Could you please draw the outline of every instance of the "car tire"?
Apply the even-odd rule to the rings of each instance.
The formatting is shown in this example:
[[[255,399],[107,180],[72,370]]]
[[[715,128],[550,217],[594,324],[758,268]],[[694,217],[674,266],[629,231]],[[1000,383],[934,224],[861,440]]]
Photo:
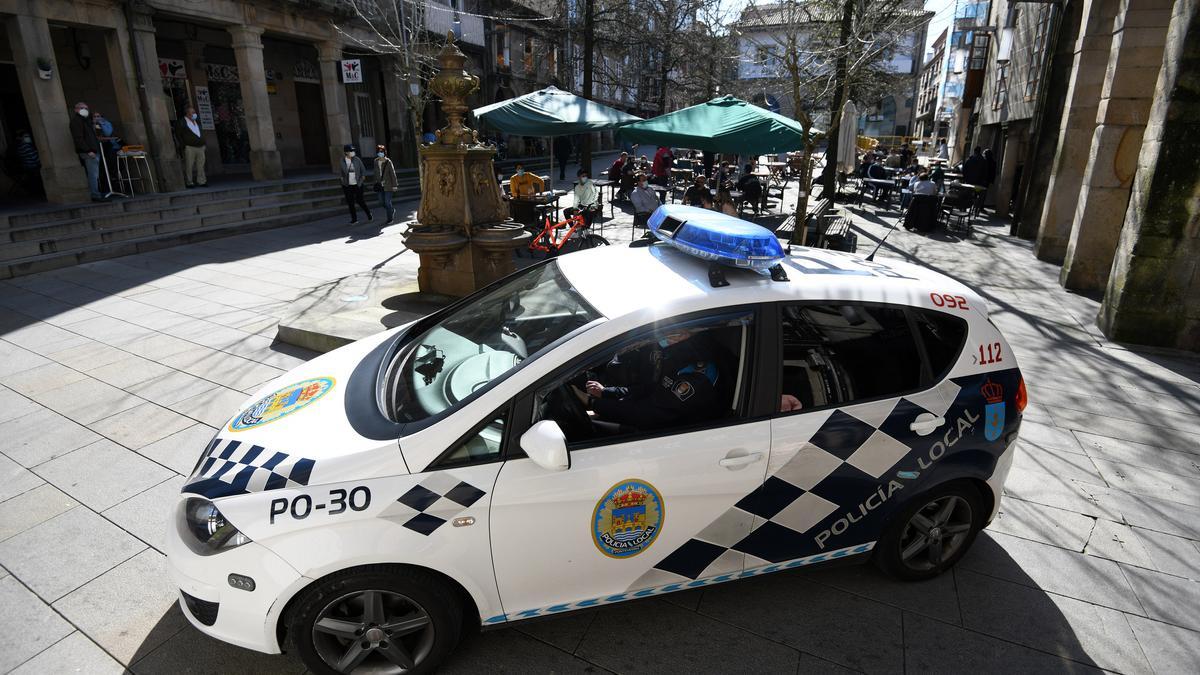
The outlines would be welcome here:
[[[463,607],[456,593],[438,577],[418,569],[396,566],[370,566],[331,576],[306,589],[293,605],[288,622],[289,639],[310,672],[326,675],[353,673],[397,673],[416,674],[433,672],[452,651],[458,642],[463,624]]]
[[[884,573],[894,578],[907,581],[918,581],[933,578],[956,564],[965,554],[984,525],[983,501],[977,489],[967,481],[957,481],[941,485],[912,499],[897,515],[874,549],[873,561]]]

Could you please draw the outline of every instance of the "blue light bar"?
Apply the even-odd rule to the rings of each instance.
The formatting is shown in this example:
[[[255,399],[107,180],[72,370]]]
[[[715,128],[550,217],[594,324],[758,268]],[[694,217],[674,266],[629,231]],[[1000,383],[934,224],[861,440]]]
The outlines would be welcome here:
[[[786,255],[774,233],[761,226],[720,212],[684,205],[668,204],[659,207],[649,218],[648,227],[657,238],[690,255],[732,267],[765,271],[780,262]]]

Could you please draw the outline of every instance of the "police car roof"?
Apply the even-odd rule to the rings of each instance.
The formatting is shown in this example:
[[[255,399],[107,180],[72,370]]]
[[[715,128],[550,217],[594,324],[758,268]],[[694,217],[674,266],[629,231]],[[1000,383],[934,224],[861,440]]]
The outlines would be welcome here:
[[[790,280],[780,283],[754,271],[725,268],[728,287],[713,288],[708,277],[709,263],[663,243],[646,247],[608,246],[582,251],[558,258],[559,268],[576,289],[603,314],[611,319],[648,309],[656,316],[666,317],[713,307],[792,300],[832,300],[929,305],[929,293],[960,295],[972,301],[972,305],[986,314],[985,301],[964,285],[931,269],[893,259],[865,260],[865,256],[822,249],[794,247],[782,264]]]

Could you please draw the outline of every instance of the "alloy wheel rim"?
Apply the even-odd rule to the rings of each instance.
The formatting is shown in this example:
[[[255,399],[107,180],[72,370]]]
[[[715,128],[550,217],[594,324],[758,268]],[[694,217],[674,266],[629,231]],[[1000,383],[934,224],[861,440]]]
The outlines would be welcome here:
[[[965,498],[955,495],[948,495],[930,501],[913,515],[906,524],[900,538],[900,556],[902,564],[916,571],[927,571],[940,567],[944,561],[952,559],[962,550],[970,533],[973,520],[972,508]]]
[[[312,629],[312,641],[318,655],[333,670],[346,674],[396,675],[410,671],[426,659],[433,648],[434,628],[429,614],[421,605],[405,595],[384,590],[366,590],[348,593],[333,600],[322,609]]]

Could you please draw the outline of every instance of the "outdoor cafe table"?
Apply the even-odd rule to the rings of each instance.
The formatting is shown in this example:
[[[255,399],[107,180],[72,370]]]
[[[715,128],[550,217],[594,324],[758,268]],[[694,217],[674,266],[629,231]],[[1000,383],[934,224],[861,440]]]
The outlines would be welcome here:
[[[509,197],[510,213],[514,220],[535,228],[540,228],[536,211],[538,206],[552,206],[551,214],[553,219],[557,220],[560,198],[567,194],[567,190],[557,190],[541,192],[528,197]]]
[[[609,189],[610,218],[615,216],[615,208],[614,203],[616,194],[619,189],[620,181],[616,181],[607,179],[596,179],[592,181],[597,187],[603,199],[605,189]]]
[[[876,187],[876,200],[878,201],[879,192],[883,192],[885,199],[885,204],[890,204],[890,192],[897,187],[896,182],[892,179],[876,179],[868,178],[863,181]]]

